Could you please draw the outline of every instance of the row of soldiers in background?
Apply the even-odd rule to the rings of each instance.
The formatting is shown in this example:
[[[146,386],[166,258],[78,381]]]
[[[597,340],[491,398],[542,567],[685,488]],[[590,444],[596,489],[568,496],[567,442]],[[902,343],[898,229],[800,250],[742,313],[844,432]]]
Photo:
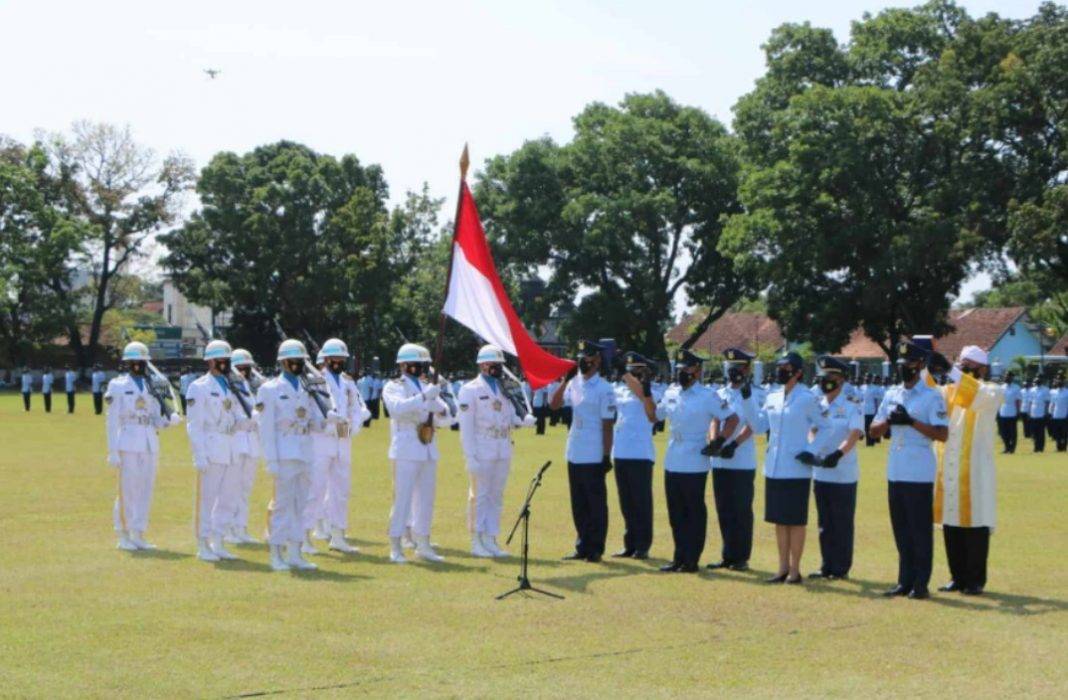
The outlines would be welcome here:
[[[257,543],[248,531],[249,497],[261,457],[273,479],[273,497],[268,509],[268,540],[271,567],[277,571],[317,568],[303,555],[319,553],[312,539],[327,539],[330,549],[350,554],[359,551],[346,540],[351,477],[351,441],[372,414],[355,382],[343,369],[350,356],[344,342],[330,338],[320,351],[316,370],[299,340],[285,340],[278,350],[279,375],[268,379],[258,372],[249,353],[216,339],[204,351],[208,371],[184,386],[186,421],[196,473],[195,531],[198,558],[213,562],[236,557],[225,545]],[[446,381],[431,370],[429,352],[421,346],[406,343],[397,353],[398,376],[385,384],[381,396],[391,420],[390,458],[393,470],[393,502],[388,529],[393,563],[406,563],[405,548],[412,547],[423,561],[443,561],[430,542],[438,457],[436,429],[459,423],[470,485],[469,514],[473,555],[483,557],[508,556],[497,544],[504,490],[511,462],[511,429],[534,424],[532,411],[513,378],[514,392],[503,387],[504,355],[498,347],[484,346],[475,360],[480,373],[459,390],[459,406]],[[181,419],[147,374],[152,367],[145,345],[131,342],[122,353],[128,372],[110,382],[107,389],[109,462],[119,470],[119,490],[113,511],[120,550],[151,549],[145,538],[159,450],[157,431],[179,423]]]
[[[729,385],[716,390],[700,383],[702,359],[685,350],[677,354],[674,381],[659,401],[652,396],[650,362],[636,353],[627,353],[622,385],[614,386],[600,377],[603,347],[591,341],[581,342],[578,366],[554,392],[549,404],[556,409],[570,396],[574,413],[566,450],[576,541],[574,550],[564,558],[601,561],[609,525],[605,475],[614,469],[625,528],[622,549],[612,556],[646,559],[652,544],[653,423],[667,418],[669,436],[664,466],[664,488],[674,544],[673,559],[662,572],[697,572],[705,543],[707,520],[705,490],[709,471],[723,545],[720,560],[707,567],[746,570],[752,547],[753,500],[756,459],[753,435],[769,433],[764,462],[766,521],[775,525],[780,569],[767,582],[801,584],[800,561],[804,549],[810,491],[815,491],[822,564],[810,578],[847,579],[852,564],[858,469],[856,446],[865,429],[863,399],[848,381],[850,365],[829,355],[818,358],[818,395],[801,384],[803,361],[796,353],[786,353],[775,365],[776,387],[761,397],[749,379],[753,357],[736,347],[726,351]],[[966,346],[955,366],[935,351],[929,338],[917,338],[900,347],[899,382],[890,386],[881,400],[869,428],[874,438],[891,437],[887,469],[890,518],[899,555],[897,584],[885,595],[927,599],[932,563],[934,522],[942,524],[952,580],[940,590],[979,594],[985,586],[990,533],[994,525],[993,429],[1006,387],[985,380],[990,364],[985,350]]]
[[[68,366],[62,372],[63,389],[66,395],[68,413],[74,413],[76,402],[76,396],[80,379],[79,373]],[[95,413],[98,415],[102,413],[103,405],[103,390],[107,375],[98,363],[90,375],[90,381]],[[58,374],[49,367],[44,367],[41,373],[40,380],[40,388],[45,412],[50,414],[52,406],[52,395]],[[21,372],[20,387],[25,411],[30,412],[32,405],[32,396],[35,384],[33,370],[25,366]]]

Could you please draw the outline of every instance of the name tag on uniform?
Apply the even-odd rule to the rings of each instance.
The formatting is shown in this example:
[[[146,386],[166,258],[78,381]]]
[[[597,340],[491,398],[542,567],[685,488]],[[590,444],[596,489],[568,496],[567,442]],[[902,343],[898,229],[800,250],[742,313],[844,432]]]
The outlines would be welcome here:
[[[281,400],[285,400],[289,398],[288,395],[280,394],[278,398]]]
[[[218,397],[220,394],[216,392],[211,392],[211,395],[215,397]]]

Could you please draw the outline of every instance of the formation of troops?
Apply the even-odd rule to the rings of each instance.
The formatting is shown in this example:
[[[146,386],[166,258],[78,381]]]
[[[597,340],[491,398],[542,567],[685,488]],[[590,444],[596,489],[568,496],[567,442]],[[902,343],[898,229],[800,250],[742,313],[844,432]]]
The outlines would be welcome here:
[[[1068,392],[1058,378],[1051,390],[1040,384],[1019,386],[1010,373],[1002,383],[990,382],[987,352],[969,345],[953,363],[936,351],[929,337],[919,336],[900,344],[897,382],[867,376],[859,387],[849,381],[854,368],[836,357],[819,356],[815,385],[803,384],[803,358],[789,351],[777,360],[767,385],[753,381],[754,357],[738,347],[724,352],[725,381],[720,386],[701,383],[704,359],[683,350],[674,358],[670,383],[660,381],[654,363],[635,352],[624,353],[619,364],[604,368],[605,348],[593,341],[580,341],[574,369],[556,382],[533,391],[508,371],[502,349],[486,344],[474,359],[477,372],[470,381],[449,381],[435,373],[427,348],[407,342],[396,354],[396,377],[385,381],[368,372],[356,380],[345,371],[351,355],[342,340],[327,340],[313,362],[300,340],[284,340],[277,351],[278,374],[267,379],[248,352],[214,339],[204,351],[205,373],[181,376],[181,401],[196,472],[195,533],[198,557],[206,562],[236,558],[226,545],[258,543],[249,528],[251,492],[261,460],[272,481],[266,536],[273,570],[313,569],[318,540],[339,553],[359,553],[347,538],[353,440],[382,409],[389,418],[393,500],[388,526],[391,561],[402,565],[413,555],[430,563],[444,560],[431,543],[439,457],[438,430],[457,429],[470,482],[468,519],[473,557],[507,557],[499,542],[504,492],[513,460],[513,430],[561,422],[567,426],[566,460],[576,545],[564,558],[597,562],[605,555],[609,518],[607,475],[613,470],[624,527],[622,548],[611,556],[648,559],[653,542],[654,433],[665,429],[664,488],[674,550],[663,572],[698,572],[707,537],[706,491],[709,473],[722,548],[708,569],[746,570],[752,553],[758,434],[768,438],[763,458],[764,520],[774,526],[779,567],[768,583],[800,584],[811,493],[818,517],[820,562],[809,578],[845,579],[851,570],[859,469],[857,447],[888,439],[888,506],[899,559],[897,582],[886,595],[928,598],[935,524],[942,528],[951,580],[941,589],[979,595],[985,586],[990,534],[995,526],[995,435],[1001,436],[1005,452],[1014,452],[1019,421],[1039,452],[1049,423],[1058,449],[1063,451]],[[158,431],[181,424],[169,384],[152,365],[145,344],[133,342],[122,353],[125,372],[106,384],[98,367],[93,375],[93,392],[107,407],[108,460],[120,473],[113,521],[120,550],[151,549],[146,536],[159,451]]]

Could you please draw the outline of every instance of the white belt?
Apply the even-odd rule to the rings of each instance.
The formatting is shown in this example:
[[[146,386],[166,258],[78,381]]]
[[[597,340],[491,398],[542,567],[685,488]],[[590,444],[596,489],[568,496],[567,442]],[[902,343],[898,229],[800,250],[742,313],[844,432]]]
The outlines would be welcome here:
[[[217,434],[229,436],[233,435],[235,431],[235,427],[231,426],[227,428],[221,428],[217,426],[213,426],[208,428],[207,432]]]
[[[478,437],[501,439],[507,439],[510,435],[510,428],[501,428],[491,427],[489,428],[483,428],[478,430]]]
[[[277,425],[278,432],[283,436],[302,435],[307,435],[309,432],[309,427],[306,423],[284,422]]]
[[[132,416],[125,422],[137,425],[146,426],[151,426],[152,422],[151,418],[144,416]]]

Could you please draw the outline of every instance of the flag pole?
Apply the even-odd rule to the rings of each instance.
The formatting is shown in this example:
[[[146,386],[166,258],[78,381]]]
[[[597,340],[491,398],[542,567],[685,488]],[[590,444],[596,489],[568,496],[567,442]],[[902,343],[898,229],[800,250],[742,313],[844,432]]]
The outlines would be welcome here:
[[[468,145],[466,141],[459,162],[461,176],[457,200],[453,231],[450,243],[449,259],[446,276],[444,296],[447,300],[451,281],[451,275],[455,251],[455,247],[463,198],[463,194],[469,163],[469,156]],[[439,327],[436,342],[434,361],[435,373],[440,364],[443,351],[443,344],[446,320],[444,309],[440,314]]]

